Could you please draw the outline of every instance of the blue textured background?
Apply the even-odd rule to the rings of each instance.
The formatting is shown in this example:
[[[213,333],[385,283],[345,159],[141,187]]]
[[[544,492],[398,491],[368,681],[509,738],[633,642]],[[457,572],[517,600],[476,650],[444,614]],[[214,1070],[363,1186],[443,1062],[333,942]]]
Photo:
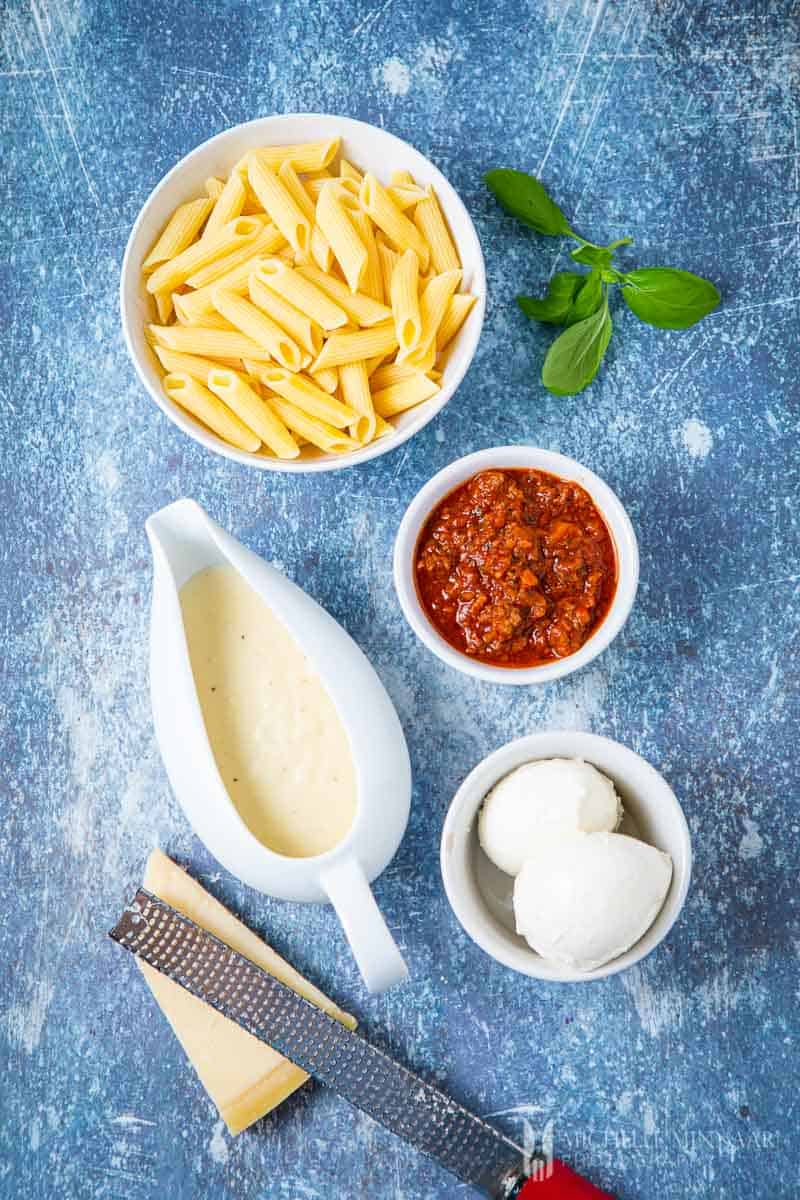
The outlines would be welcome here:
[[[1,6],[0,419],[2,434],[3,751],[0,904],[2,1039],[0,1195],[16,1197],[322,1200],[331,1196],[441,1198],[466,1191],[332,1095],[309,1087],[239,1139],[230,1140],[134,969],[103,936],[158,842],[355,1014],[371,1035],[520,1137],[554,1119],[557,1151],[627,1200],[797,1196],[798,975],[797,856],[798,341],[800,8],[787,0],[717,3],[639,0],[327,3],[323,5],[8,0]],[[254,116],[290,110],[338,111],[384,125],[429,154],[462,194],[482,234],[490,278],[489,318],[466,383],[435,423],[401,449],[360,469],[309,479],[260,475],[206,454],[167,422],[136,382],[118,329],[117,286],[126,234],[150,189],[177,158],[217,131]],[[410,742],[416,783],[409,835],[375,890],[414,972],[411,984],[378,999],[365,996],[331,910],[273,903],[221,873],[192,835],[169,792],[153,741],[146,684],[148,557],[142,522],[151,510],[189,494],[256,550],[278,561],[345,625],[371,657],[396,703]],[[567,726],[604,732],[636,748],[663,770],[684,804],[694,837],[696,872],[688,904],[669,941],[641,966],[603,983],[567,988],[526,981],[491,962],[460,931],[443,896],[436,857],[442,817],[457,783],[484,753],[530,729]],[[642,589],[626,631],[596,664],[560,683],[523,691],[483,686],[438,664],[404,625],[391,585],[390,546],[403,509],[420,485],[451,458],[488,445],[525,440],[573,455],[604,476],[627,504],[641,540]],[[554,399],[537,382],[548,333],[527,325],[512,303],[517,290],[537,290],[559,261],[559,245],[515,227],[483,192],[480,172],[499,163],[540,171],[581,230],[598,240],[632,234],[638,263],[673,263],[715,277],[726,295],[720,312],[687,333],[657,333],[616,309],[617,335],[599,381],[581,397]]]

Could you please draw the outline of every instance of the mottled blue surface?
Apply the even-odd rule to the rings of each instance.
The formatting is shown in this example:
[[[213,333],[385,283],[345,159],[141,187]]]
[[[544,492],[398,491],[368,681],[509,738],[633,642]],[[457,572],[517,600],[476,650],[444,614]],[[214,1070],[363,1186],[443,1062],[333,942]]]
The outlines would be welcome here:
[[[461,3],[180,3],[7,0],[0,10],[0,278],[3,617],[1,903],[2,1099],[0,1193],[4,1197],[326,1200],[330,1197],[445,1198],[466,1190],[322,1089],[307,1088],[247,1134],[230,1140],[132,965],[103,936],[158,842],[360,1019],[365,1031],[520,1137],[554,1119],[557,1151],[626,1200],[797,1196],[798,816],[798,346],[800,6],[787,0],[716,3],[640,0]],[[170,424],[137,384],[120,334],[116,291],[127,232],[150,189],[178,157],[215,132],[258,115],[296,110],[338,111],[384,125],[430,155],[462,194],[483,238],[491,288],[486,328],[471,373],[442,415],[402,449],[358,469],[312,479],[260,475],[207,454]],[[148,556],[142,523],[148,513],[180,495],[194,495],[218,520],[297,579],[346,626],[371,657],[395,701],[409,738],[416,782],[409,835],[375,890],[414,972],[409,986],[377,999],[365,996],[331,910],[274,903],[237,884],[210,860],[173,801],[154,745],[146,683]],[[486,958],[459,929],[443,896],[436,857],[442,816],[458,782],[484,753],[527,730],[567,726],[611,734],[662,768],[686,807],[697,867],[687,907],[666,944],[640,967],[601,983],[567,988],[523,980]],[[390,581],[390,544],[403,510],[419,486],[450,459],[489,444],[528,441],[571,454],[604,476],[627,504],[640,538],[643,583],[629,624],[612,648],[584,672],[538,690],[502,690],[457,675],[426,653],[403,622]],[[480,172],[500,163],[539,170],[583,232],[601,239],[633,234],[638,263],[672,263],[713,276],[725,292],[723,309],[687,333],[657,333],[617,309],[618,332],[600,379],[586,395],[556,400],[537,381],[548,333],[527,325],[512,303],[518,289],[535,290],[559,261],[559,246],[514,226],[482,191]]]

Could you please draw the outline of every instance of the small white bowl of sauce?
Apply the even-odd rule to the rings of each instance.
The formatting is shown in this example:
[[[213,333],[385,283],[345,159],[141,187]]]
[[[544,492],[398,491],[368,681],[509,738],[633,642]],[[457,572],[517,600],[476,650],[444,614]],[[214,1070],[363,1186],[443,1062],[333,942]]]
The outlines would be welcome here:
[[[632,608],[638,586],[639,558],[635,533],[625,509],[611,488],[590,470],[566,456],[530,445],[491,448],[460,458],[436,474],[412,500],[399,527],[394,549],[394,583],[403,613],[417,636],[437,657],[455,669],[487,682],[520,685],[543,683],[580,669],[605,650],[622,628]]]

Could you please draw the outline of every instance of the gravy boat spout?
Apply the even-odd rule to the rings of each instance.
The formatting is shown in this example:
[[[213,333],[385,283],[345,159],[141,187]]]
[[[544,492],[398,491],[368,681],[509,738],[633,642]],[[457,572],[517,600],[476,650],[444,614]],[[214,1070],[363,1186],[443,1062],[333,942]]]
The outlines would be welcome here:
[[[198,838],[230,873],[263,893],[288,901],[333,902],[368,989],[379,992],[407,977],[407,967],[373,899],[369,884],[388,864],[402,839],[408,821],[411,789],[410,763],[404,735],[392,702],[367,658],[340,625],[300,588],[217,525],[196,502],[183,498],[152,515],[145,523],[154,563],[150,658],[151,697],[156,737],[173,791]],[[336,710],[349,744],[356,781],[355,815],[347,833],[332,848],[307,858],[275,852],[255,836],[231,799],[215,759],[196,687],[179,590],[200,571],[219,565],[233,568],[290,634],[321,681]]]

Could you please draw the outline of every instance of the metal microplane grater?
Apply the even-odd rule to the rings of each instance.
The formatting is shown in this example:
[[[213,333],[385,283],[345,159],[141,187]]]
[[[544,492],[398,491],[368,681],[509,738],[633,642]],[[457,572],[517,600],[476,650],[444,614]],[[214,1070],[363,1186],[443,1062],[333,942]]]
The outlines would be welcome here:
[[[442,1092],[428,1084],[240,954],[145,890],[139,890],[110,936],[122,946],[276,1050],[467,1183],[500,1200],[511,1197],[532,1169],[524,1150]]]
[[[428,1084],[233,949],[146,890],[140,888],[110,935],[119,944],[264,1042],[461,1179],[496,1200],[556,1200],[586,1200],[608,1196],[559,1161],[530,1154],[436,1088]]]

